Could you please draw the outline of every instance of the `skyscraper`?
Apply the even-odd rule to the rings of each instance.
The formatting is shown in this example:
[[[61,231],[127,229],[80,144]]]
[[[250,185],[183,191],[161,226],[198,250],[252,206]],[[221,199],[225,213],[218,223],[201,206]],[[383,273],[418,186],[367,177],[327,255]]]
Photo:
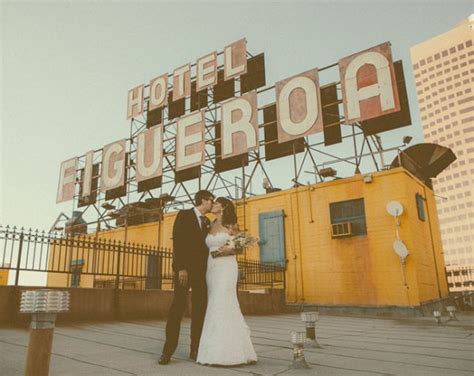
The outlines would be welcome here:
[[[473,40],[474,14],[448,31],[410,48],[418,100],[425,141],[451,147],[458,159],[433,181],[435,193],[439,196],[437,202],[446,265],[474,266],[474,118],[474,55]]]

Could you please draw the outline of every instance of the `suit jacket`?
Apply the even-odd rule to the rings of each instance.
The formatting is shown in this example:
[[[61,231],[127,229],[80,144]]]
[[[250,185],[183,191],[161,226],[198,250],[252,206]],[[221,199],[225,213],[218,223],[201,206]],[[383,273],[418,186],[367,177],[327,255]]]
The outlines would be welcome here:
[[[208,229],[201,230],[200,224],[193,209],[180,210],[174,222],[173,231],[173,270],[177,271],[185,269],[189,272],[194,272],[205,271],[207,266],[207,261],[209,252],[205,240]]]

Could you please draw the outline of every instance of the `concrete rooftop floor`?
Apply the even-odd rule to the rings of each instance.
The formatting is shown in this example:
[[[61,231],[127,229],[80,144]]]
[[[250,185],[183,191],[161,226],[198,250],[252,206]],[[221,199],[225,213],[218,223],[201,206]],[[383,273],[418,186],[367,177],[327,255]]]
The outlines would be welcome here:
[[[163,346],[165,321],[136,321],[80,324],[57,327],[55,331],[50,371],[52,375],[236,375],[474,375],[474,313],[458,313],[459,321],[451,321],[438,326],[432,318],[385,318],[321,315],[317,327],[317,338],[323,349],[305,348],[305,356],[311,370],[291,370],[292,348],[289,342],[289,331],[294,330],[305,330],[299,315],[290,313],[270,316],[247,316],[246,320],[252,331],[252,339],[259,359],[257,364],[235,367],[210,367],[198,365],[188,359],[189,349],[189,319],[184,319],[181,331],[180,344],[170,364],[166,366],[158,366],[157,359]],[[4,376],[23,375],[28,341],[28,330],[15,328],[0,328],[0,374]]]

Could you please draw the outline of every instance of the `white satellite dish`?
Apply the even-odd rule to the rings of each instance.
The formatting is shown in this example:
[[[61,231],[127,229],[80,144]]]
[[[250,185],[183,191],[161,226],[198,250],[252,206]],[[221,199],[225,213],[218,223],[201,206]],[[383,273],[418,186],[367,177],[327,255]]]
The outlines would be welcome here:
[[[387,212],[391,215],[395,217],[398,217],[402,215],[403,211],[403,207],[401,203],[397,201],[391,201],[387,204],[386,208]]]
[[[406,246],[403,242],[402,240],[396,239],[393,244],[393,248],[395,252],[401,259],[405,259],[409,254],[409,252]]]

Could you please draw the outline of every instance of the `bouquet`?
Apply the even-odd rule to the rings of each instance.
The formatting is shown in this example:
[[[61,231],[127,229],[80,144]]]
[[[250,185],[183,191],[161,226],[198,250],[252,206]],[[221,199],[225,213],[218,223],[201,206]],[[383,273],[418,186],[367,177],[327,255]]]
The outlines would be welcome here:
[[[231,237],[224,245],[230,247],[234,249],[235,254],[241,254],[244,249],[258,242],[258,238],[251,236],[244,232],[241,232],[236,235]],[[221,256],[222,251],[220,249],[211,252],[212,257],[215,258]]]

